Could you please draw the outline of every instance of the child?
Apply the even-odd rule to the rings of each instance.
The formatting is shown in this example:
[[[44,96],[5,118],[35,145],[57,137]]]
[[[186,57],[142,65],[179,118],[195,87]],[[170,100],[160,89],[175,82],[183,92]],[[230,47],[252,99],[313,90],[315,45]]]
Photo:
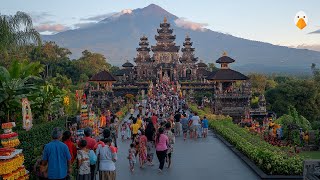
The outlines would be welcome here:
[[[134,170],[134,165],[136,162],[136,158],[135,154],[136,154],[135,146],[132,142],[132,144],[130,144],[130,149],[127,151],[129,152],[128,157],[130,167],[130,171],[133,172]]]
[[[140,130],[138,130],[138,134],[134,137],[133,142],[135,146],[136,151],[135,156],[137,156],[139,152],[140,146],[139,144],[140,140],[140,134],[141,134]]]
[[[77,153],[78,167],[79,169],[78,176],[77,180],[90,180],[91,178],[90,166],[89,151],[86,147],[87,145],[87,141],[85,140],[80,140],[79,144],[79,148],[80,148]]]
[[[127,139],[131,139],[131,135],[132,137],[131,132],[131,128],[130,130],[131,123],[131,119],[130,117],[128,121],[127,119],[126,125],[126,129]]]
[[[41,164],[42,160],[42,156],[38,157],[38,158],[35,165],[34,166],[34,172],[38,178],[40,180],[47,180],[47,173],[48,165],[45,165],[45,166]],[[44,145],[42,148],[43,151],[44,147]]]
[[[205,115],[204,118],[202,121],[203,135],[204,138],[206,138],[208,133],[208,129],[209,123]]]
[[[139,156],[140,168],[143,168],[143,166],[147,160],[147,137],[145,136],[145,132],[143,131],[141,131],[141,135],[139,139]]]
[[[126,138],[125,139],[126,129],[126,123],[123,123],[121,127],[121,134],[122,140],[123,142]]]

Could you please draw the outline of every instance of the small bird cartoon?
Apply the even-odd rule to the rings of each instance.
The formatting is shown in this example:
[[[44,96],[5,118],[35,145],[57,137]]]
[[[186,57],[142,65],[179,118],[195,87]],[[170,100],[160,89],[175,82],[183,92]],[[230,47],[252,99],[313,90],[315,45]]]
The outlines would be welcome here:
[[[307,25],[308,21],[308,18],[306,14],[304,13],[306,12],[300,11],[296,14],[296,15],[294,19],[294,21],[296,25],[300,30],[304,29]]]

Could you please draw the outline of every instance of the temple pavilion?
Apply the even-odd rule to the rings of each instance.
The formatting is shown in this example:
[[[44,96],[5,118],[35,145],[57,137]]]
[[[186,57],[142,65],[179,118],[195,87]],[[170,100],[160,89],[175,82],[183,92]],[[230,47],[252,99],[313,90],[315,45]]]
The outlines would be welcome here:
[[[251,92],[249,78],[241,73],[234,70],[230,69],[229,64],[230,64],[236,61],[231,58],[224,52],[223,55],[215,62],[220,64],[220,69],[211,73],[206,79],[213,84],[214,88],[214,96],[212,101],[213,113],[218,114],[228,115],[232,117],[237,121],[242,119],[248,111],[250,107]]]
[[[89,82],[93,82],[97,84],[95,91],[96,90],[101,90],[112,91],[112,84],[117,81],[116,80],[108,71],[104,70],[94,75],[90,78]]]

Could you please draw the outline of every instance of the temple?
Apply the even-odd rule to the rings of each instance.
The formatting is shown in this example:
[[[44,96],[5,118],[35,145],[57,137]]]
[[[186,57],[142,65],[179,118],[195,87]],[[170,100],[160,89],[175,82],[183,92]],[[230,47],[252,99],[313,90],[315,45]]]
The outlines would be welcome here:
[[[237,122],[249,114],[255,113],[259,116],[265,114],[265,109],[254,110],[257,112],[250,111],[250,104],[251,94],[249,78],[241,73],[231,69],[229,67],[235,60],[231,58],[225,53],[215,62],[221,65],[218,70],[211,72],[212,70],[203,61],[198,59],[195,54],[195,49],[189,35],[186,35],[182,48],[175,43],[176,37],[165,17],[155,36],[156,44],[150,46],[148,39],[144,34],[140,39],[139,46],[136,50],[137,52],[136,57],[132,59],[136,65],[129,62],[124,63],[119,71],[115,73],[117,80],[113,88],[115,96],[123,96],[128,93],[137,94],[143,92],[147,92],[148,88],[150,82],[167,82],[179,84],[182,94],[191,99],[195,93],[199,94],[204,93],[211,94],[210,102],[213,112],[216,114],[230,115]]]
[[[183,48],[181,48],[182,56],[179,55],[180,47],[176,45],[175,41],[176,37],[173,33],[173,29],[170,28],[170,23],[168,23],[166,18],[164,18],[164,22],[160,23],[160,27],[157,31],[158,35],[155,35],[156,44],[150,47],[147,36],[142,36],[140,39],[139,46],[137,49],[137,56],[133,59],[137,66],[134,66],[127,61],[123,66],[123,67],[116,75],[119,81],[127,81],[145,82],[151,80],[155,82],[157,81],[196,81],[194,80],[204,81],[206,76],[210,73],[206,64],[201,61],[197,65],[198,59],[194,54],[195,50],[192,46],[191,38],[187,35],[183,44]],[[150,55],[151,51],[153,55]]]
[[[230,64],[236,61],[229,57],[225,51],[222,56],[215,62],[220,64],[220,69],[216,71],[211,73],[207,78],[214,86],[214,95],[212,101],[213,112],[216,114],[220,114],[232,116],[234,120],[238,121],[245,117],[246,113],[249,112],[250,107],[251,91],[251,85],[248,77],[234,70],[230,69],[229,64]]]

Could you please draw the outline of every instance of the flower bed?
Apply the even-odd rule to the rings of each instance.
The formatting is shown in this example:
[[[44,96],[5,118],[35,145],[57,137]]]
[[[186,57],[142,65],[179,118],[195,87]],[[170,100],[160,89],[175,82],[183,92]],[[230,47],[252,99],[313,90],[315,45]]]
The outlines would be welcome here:
[[[252,134],[246,129],[242,128],[235,124],[228,118],[224,120],[217,120],[208,118],[210,119],[210,127],[213,128],[228,141],[236,147],[240,151],[253,161],[257,166],[267,174],[274,175],[301,175],[303,170],[303,160],[300,156],[296,155],[290,156],[288,153],[288,147],[276,147],[262,140],[259,136]]]
[[[215,115],[205,110],[200,110],[196,105],[192,104],[189,107],[191,111],[196,112],[201,116],[207,115],[206,116],[210,122],[210,127],[214,129],[230,143],[250,159],[263,171],[267,174],[272,175],[302,175],[303,169],[303,158],[297,155],[292,155],[289,147],[280,147],[274,146],[266,142],[258,135],[252,133],[248,130],[237,125],[232,122],[232,118],[220,115]]]

